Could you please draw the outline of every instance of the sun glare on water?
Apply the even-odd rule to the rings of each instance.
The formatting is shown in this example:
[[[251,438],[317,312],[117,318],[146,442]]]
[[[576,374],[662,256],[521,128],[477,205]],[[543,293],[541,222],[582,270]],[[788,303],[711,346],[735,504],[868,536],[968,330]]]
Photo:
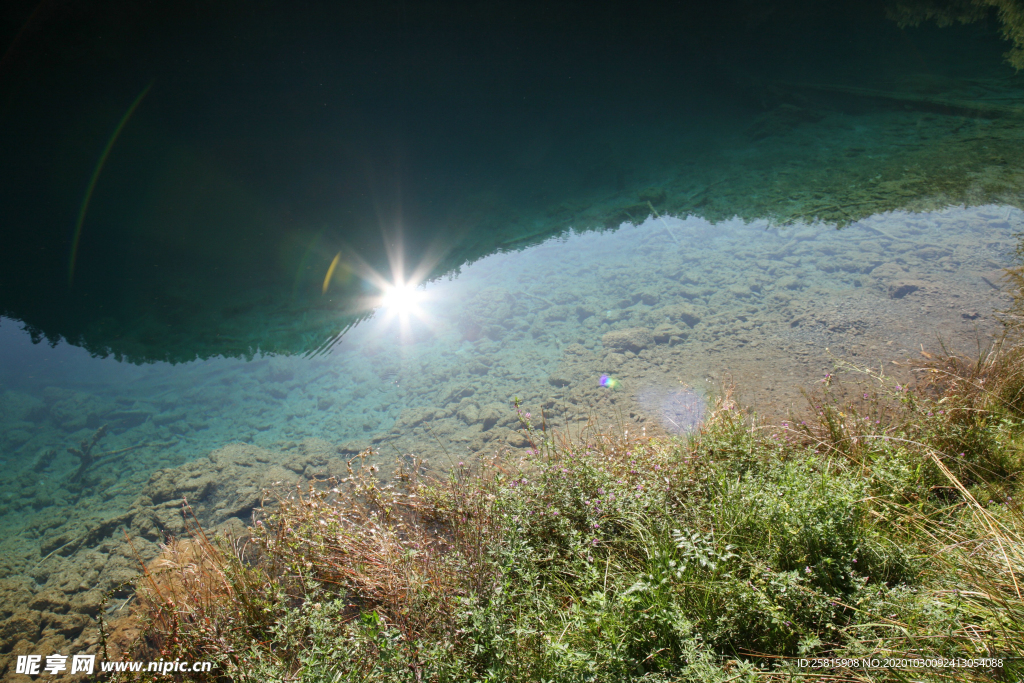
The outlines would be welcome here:
[[[424,296],[424,292],[417,289],[415,285],[407,283],[388,286],[381,297],[381,306],[385,308],[388,314],[400,316],[407,316],[419,313],[419,304]]]

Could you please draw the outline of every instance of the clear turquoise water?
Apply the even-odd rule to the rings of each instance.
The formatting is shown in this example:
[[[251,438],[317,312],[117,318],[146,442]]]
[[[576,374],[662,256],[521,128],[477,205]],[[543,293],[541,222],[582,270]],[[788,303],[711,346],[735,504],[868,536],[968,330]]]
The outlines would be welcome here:
[[[664,433],[683,433],[728,378],[737,383],[743,398],[769,413],[797,407],[793,390],[819,378],[839,359],[875,365],[912,356],[920,345],[950,344],[965,349],[997,330],[991,313],[1002,304],[997,269],[1008,264],[1022,213],[1012,207],[986,206],[921,214],[901,213],[872,217],[839,231],[826,225],[773,227],[766,223],[667,217],[607,232],[578,232],[517,252],[492,255],[463,268],[459,276],[419,286],[417,302],[404,314],[383,306],[324,351],[312,356],[257,356],[252,360],[217,358],[187,363],[133,365],[95,357],[69,344],[36,345],[9,319],[0,326],[5,357],[0,428],[6,472],[0,488],[4,524],[14,532],[32,527],[34,514],[117,492],[129,497],[157,470],[195,460],[230,442],[245,442],[272,449],[313,437],[357,451],[372,445],[389,460],[395,451],[429,456],[445,466],[443,451],[472,456],[515,444],[512,402],[518,396],[528,408],[576,421],[594,415]],[[135,449],[99,462],[87,472],[82,490],[70,480],[80,461],[66,449],[91,436],[102,424],[110,427],[95,453]],[[634,348],[614,335],[623,331],[638,337]],[[602,374],[616,379],[616,387],[601,386]]]

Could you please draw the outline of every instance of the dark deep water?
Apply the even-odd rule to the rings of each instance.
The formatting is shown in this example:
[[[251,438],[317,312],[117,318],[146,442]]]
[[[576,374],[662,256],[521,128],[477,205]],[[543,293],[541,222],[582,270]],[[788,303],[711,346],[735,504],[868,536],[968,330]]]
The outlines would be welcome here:
[[[364,264],[393,279],[386,250],[404,249],[404,271],[441,275],[496,251],[514,250],[573,228],[617,227],[649,216],[648,200],[662,214],[845,224],[882,211],[1004,201],[1016,191],[1013,151],[1002,146],[1019,116],[1019,78],[1001,57],[1007,47],[992,25],[901,30],[878,5],[781,4],[755,12],[746,4],[655,10],[624,6],[457,4],[384,5],[181,3],[92,6],[46,2],[8,20],[9,47],[3,58],[0,188],[6,245],[0,260],[1,310],[41,335],[137,362],[247,355],[259,350],[295,354],[315,349],[369,309]],[[336,253],[343,254],[327,298],[321,295],[323,277]]]
[[[997,18],[967,25],[899,27],[886,3],[740,2],[658,8],[612,3],[43,3],[6,7],[0,26],[0,490],[1,574],[26,595],[55,591],[86,606],[135,567],[118,530],[127,530],[148,558],[163,534],[181,532],[176,507],[187,494],[209,526],[245,519],[265,486],[343,471],[345,460],[370,445],[386,458],[415,451],[445,469],[453,459],[522,446],[510,400],[573,420],[594,416],[610,425],[676,435],[694,428],[723,382],[736,381],[741,399],[767,413],[782,413],[838,359],[878,366],[940,343],[969,351],[998,330],[993,312],[1006,304],[1001,279],[1024,223],[1024,79],[1006,62]],[[86,646],[93,632],[84,627],[60,636]],[[87,468],[79,454],[98,433]],[[408,298],[389,292],[395,283],[411,285]]]

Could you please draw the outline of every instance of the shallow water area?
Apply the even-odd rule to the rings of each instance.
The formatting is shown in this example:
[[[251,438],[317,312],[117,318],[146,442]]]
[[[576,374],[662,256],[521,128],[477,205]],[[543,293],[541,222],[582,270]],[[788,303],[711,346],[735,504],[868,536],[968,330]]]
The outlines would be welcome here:
[[[614,231],[577,232],[522,251],[493,255],[465,267],[457,277],[420,286],[417,300],[399,313],[384,307],[316,355],[132,365],[94,357],[70,345],[35,345],[8,320],[0,328],[4,357],[1,434],[5,472],[0,490],[3,527],[28,550],[40,537],[41,518],[68,520],[60,510],[92,509],[97,516],[124,512],[156,470],[206,459],[206,454],[234,441],[285,452],[308,439],[318,439],[349,455],[371,446],[386,459],[413,451],[443,469],[457,459],[523,446],[513,400],[557,423],[599,421],[609,428],[638,423],[651,433],[683,434],[694,427],[725,383],[736,383],[744,402],[765,413],[782,414],[799,404],[797,389],[819,380],[838,359],[880,368],[941,344],[968,352],[997,332],[992,313],[1002,305],[1000,268],[1007,266],[1021,212],[1014,208],[987,206],[930,213],[878,215],[839,231],[827,225],[775,227],[767,223],[664,217]],[[69,448],[81,448],[104,426],[87,469]]]

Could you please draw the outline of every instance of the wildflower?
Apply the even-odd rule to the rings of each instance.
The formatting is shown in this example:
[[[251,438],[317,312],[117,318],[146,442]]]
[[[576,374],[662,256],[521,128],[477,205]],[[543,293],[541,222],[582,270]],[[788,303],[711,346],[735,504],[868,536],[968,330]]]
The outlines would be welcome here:
[[[600,525],[598,522],[593,523],[593,529],[598,529]]]
[[[812,572],[811,568],[809,566],[805,566],[805,570],[804,571],[806,575],[810,575]]]

